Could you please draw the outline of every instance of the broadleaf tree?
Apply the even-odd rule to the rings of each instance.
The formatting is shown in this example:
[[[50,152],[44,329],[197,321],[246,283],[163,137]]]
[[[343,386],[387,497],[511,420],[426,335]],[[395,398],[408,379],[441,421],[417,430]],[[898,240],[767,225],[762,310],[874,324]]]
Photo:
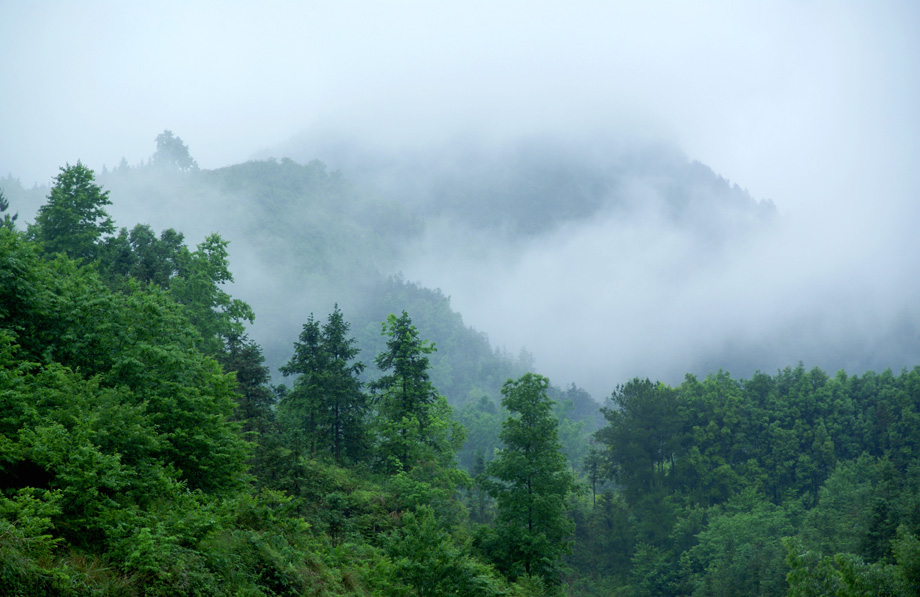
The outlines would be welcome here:
[[[181,171],[198,170],[198,163],[191,157],[187,145],[177,136],[167,129],[156,137],[157,149],[151,159],[151,163],[162,168]]]
[[[93,261],[98,255],[99,247],[103,237],[114,232],[115,226],[104,207],[111,204],[109,193],[96,184],[93,171],[78,161],[76,165],[62,167],[53,185],[46,204],[40,207],[34,225],[30,227],[30,236],[41,243],[47,254],[63,253],[75,260]]]

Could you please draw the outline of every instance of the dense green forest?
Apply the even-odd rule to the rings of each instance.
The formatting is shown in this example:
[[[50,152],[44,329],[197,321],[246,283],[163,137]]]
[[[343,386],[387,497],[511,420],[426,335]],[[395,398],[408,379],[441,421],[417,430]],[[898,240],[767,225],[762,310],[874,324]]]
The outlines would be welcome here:
[[[63,166],[31,223],[24,223],[27,191],[5,178],[0,237],[0,594],[21,595],[829,595],[917,595],[920,581],[920,369],[829,375],[801,365],[740,380],[721,372],[672,385],[635,378],[614,389],[602,408],[579,386],[557,387],[534,371],[532,356],[493,349],[484,335],[466,326],[443,293],[379,272],[400,248],[391,238],[419,234],[421,216],[381,197],[367,197],[319,163],[253,162],[216,171],[199,170],[179,138],[163,133],[151,163],[99,176],[81,163]],[[184,202],[221,213],[255,235],[242,245],[276,267],[264,277],[298,275],[320,287],[322,312],[305,301],[283,357],[273,367],[247,327],[262,312],[232,295],[231,245],[220,234],[195,232],[191,246],[182,231],[143,223],[119,229],[110,213],[130,197],[164,208]],[[364,275],[361,285],[326,283],[346,273]],[[254,236],[270,222],[280,230],[274,237]]]

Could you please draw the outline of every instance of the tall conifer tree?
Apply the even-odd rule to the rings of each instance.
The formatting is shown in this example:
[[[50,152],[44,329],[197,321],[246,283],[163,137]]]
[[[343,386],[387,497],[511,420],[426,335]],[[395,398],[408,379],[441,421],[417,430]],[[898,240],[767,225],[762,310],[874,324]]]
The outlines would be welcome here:
[[[492,479],[489,485],[490,494],[496,499],[498,511],[494,537],[489,550],[500,569],[511,579],[524,575],[540,577],[552,584],[559,582],[560,557],[571,550],[570,539],[575,528],[566,515],[566,498],[575,489],[575,480],[569,471],[557,435],[558,422],[552,415],[553,402],[547,396],[548,381],[544,376],[528,373],[517,380],[509,380],[504,384],[502,405],[511,413],[504,423],[500,437],[505,445],[486,469]]]
[[[291,360],[280,369],[284,375],[299,374],[294,387],[281,401],[281,414],[300,449],[308,450],[311,456],[319,452],[328,453],[337,463],[344,457],[356,462],[366,450],[367,439],[366,424],[367,399],[363,391],[363,385],[358,377],[364,368],[364,364],[354,360],[359,351],[355,346],[356,341],[348,336],[349,325],[336,305],[326,324],[322,325],[311,314],[301,333]]]

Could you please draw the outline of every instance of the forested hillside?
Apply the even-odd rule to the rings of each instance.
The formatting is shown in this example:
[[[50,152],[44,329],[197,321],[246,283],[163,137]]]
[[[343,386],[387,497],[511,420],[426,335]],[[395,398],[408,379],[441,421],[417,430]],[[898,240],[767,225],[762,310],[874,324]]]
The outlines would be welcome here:
[[[428,220],[421,201],[403,203],[360,189],[319,163],[266,160],[211,171],[199,170],[179,139],[165,133],[151,163],[99,175],[81,163],[63,166],[32,218],[27,201],[37,193],[4,181],[0,238],[0,594],[23,595],[868,595],[917,595],[920,587],[920,370],[828,373],[799,366],[738,379],[723,371],[670,384],[636,378],[615,387],[602,408],[580,387],[539,376],[538,356],[493,349],[485,335],[466,326],[443,293],[386,272],[423,241]],[[536,219],[511,235],[518,239],[557,224],[553,217]],[[272,363],[254,335],[279,332]],[[731,187],[696,164],[685,171],[723,189]],[[134,221],[118,214],[128,203],[150,210]],[[238,260],[252,275],[247,284],[234,285]],[[559,220],[583,217],[593,209],[589,200]],[[187,219],[187,231],[163,222],[178,214]],[[683,191],[675,190],[674,217],[681,216]],[[266,328],[249,327],[263,316],[274,322]],[[229,243],[219,225],[225,223],[235,236]]]
[[[545,584],[508,569],[503,576],[473,551],[461,492],[472,483],[453,458],[465,435],[428,375],[432,345],[420,337],[406,312],[385,320],[385,346],[375,361],[382,374],[370,387],[361,382],[349,326],[336,309],[321,327],[308,319],[283,373],[296,377],[292,389],[271,386],[260,348],[246,337],[242,323],[253,318],[249,306],[222,290],[230,280],[225,241],[213,234],[192,251],[173,229],[157,235],[142,225],[118,233],[106,211],[110,195],[95,182],[92,171],[79,164],[63,168],[34,223],[23,233],[8,216],[0,229],[0,330],[2,373],[0,412],[2,485],[0,549],[0,593],[20,595],[155,594],[496,594]]]

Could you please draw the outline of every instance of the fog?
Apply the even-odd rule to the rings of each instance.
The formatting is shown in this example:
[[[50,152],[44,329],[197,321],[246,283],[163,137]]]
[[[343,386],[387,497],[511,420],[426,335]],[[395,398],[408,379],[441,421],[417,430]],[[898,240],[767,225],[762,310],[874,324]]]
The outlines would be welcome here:
[[[615,153],[665,146],[685,161],[698,160],[775,208],[779,216],[764,226],[740,227],[714,248],[704,225],[678,226],[663,213],[657,189],[637,179],[627,194],[639,206],[625,213],[611,208],[513,244],[437,220],[398,270],[428,286],[441,288],[468,322],[513,351],[524,345],[535,355],[537,368],[559,385],[575,381],[599,397],[636,374],[676,382],[687,371],[702,374],[729,365],[735,375],[803,363],[833,370],[911,366],[920,363],[920,248],[915,230],[920,222],[920,125],[920,10],[914,2],[812,2],[805,0],[769,3],[464,2],[460,3],[266,2],[260,3],[160,2],[136,6],[111,1],[11,3],[0,11],[0,175],[11,174],[27,186],[49,183],[64,162],[113,167],[123,158],[133,165],[150,158],[156,135],[169,128],[183,139],[202,168],[214,168],[263,156],[320,159],[382,194],[399,194],[402,185],[422,185],[433,174],[411,169],[449,170],[461,144],[469,144],[478,159],[543,139],[563,139],[569,154],[600,166]],[[241,254],[233,259],[242,298],[263,272]],[[149,220],[150,206],[119,206],[119,225]]]

